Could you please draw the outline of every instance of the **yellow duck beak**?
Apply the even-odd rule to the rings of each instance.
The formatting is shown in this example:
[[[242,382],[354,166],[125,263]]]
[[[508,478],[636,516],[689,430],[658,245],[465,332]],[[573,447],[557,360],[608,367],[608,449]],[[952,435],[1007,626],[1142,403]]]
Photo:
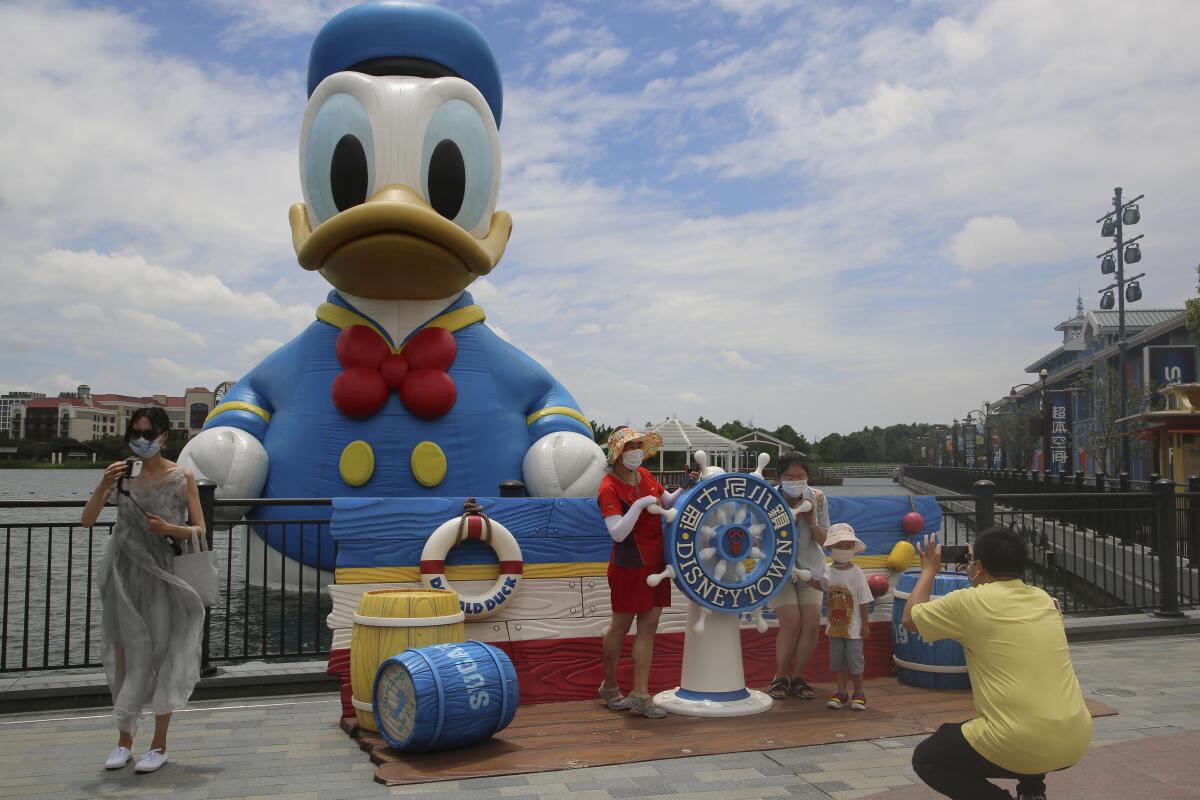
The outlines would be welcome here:
[[[307,270],[318,270],[334,287],[358,296],[381,299],[434,299],[447,297],[466,288],[477,277],[489,274],[501,259],[511,234],[512,222],[509,213],[499,210],[493,215],[487,236],[480,240],[436,212],[417,192],[407,186],[396,184],[383,187],[365,202],[343,211],[312,230],[304,203],[292,205],[289,214],[293,243],[300,265]]]

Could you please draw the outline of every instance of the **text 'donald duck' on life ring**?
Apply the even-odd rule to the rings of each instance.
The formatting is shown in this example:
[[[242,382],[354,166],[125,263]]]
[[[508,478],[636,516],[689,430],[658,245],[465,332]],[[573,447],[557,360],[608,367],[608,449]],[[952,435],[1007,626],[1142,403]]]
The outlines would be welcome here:
[[[500,562],[500,573],[490,589],[480,594],[469,594],[459,591],[461,608],[468,622],[483,619],[497,612],[514,596],[523,576],[523,563],[521,550],[514,536],[501,523],[473,514],[451,519],[439,526],[427,540],[421,553],[420,570],[422,583],[426,588],[453,589],[445,575],[445,558],[455,544],[472,539],[488,543],[495,551]]]

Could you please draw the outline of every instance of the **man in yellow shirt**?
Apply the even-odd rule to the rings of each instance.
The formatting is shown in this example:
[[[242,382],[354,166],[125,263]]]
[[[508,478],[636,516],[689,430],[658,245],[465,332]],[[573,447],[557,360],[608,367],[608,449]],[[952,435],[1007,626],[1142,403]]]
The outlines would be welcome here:
[[[972,586],[929,601],[929,594],[941,564],[941,548],[935,535],[927,535],[921,551],[921,576],[906,604],[902,624],[928,642],[951,638],[963,644],[978,717],[965,723],[944,725],[914,750],[913,769],[928,786],[953,800],[1012,800],[1010,793],[990,782],[988,778],[1018,779],[1019,800],[1045,800],[1045,773],[1070,767],[1084,755],[1091,743],[1091,720],[1071,662],[1062,619],[1050,595],[1023,582],[1027,550],[1022,538],[1009,529],[993,528],[977,535],[967,567]]]

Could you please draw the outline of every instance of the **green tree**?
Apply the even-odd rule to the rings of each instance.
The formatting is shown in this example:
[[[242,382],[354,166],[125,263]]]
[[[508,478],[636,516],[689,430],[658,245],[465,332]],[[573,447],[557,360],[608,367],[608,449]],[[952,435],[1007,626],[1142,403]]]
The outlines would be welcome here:
[[[1084,400],[1090,407],[1092,418],[1090,428],[1083,436],[1083,444],[1090,454],[1097,471],[1118,472],[1121,437],[1121,399],[1119,370],[1110,364],[1096,365],[1082,377],[1081,384],[1085,393]],[[1126,388],[1126,416],[1132,416],[1150,410],[1158,398],[1157,384],[1151,382],[1142,386],[1129,381]],[[1142,456],[1148,444],[1137,437],[1130,437],[1130,452],[1135,457]]]
[[[602,424],[594,420],[591,420],[591,425],[595,442],[601,445],[606,445],[609,437],[615,429],[615,427]]]
[[[1197,268],[1198,281],[1197,290],[1198,297],[1192,298],[1185,300],[1185,326],[1194,339],[1200,340],[1200,264]]]
[[[816,448],[823,462],[836,463],[842,461],[842,450],[844,442],[844,437],[839,433],[831,433],[823,438],[818,444]]]

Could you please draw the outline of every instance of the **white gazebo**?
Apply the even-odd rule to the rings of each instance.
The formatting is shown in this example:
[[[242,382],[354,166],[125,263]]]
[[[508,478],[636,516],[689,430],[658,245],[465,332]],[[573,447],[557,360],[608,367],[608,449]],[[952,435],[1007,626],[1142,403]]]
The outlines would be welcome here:
[[[738,466],[742,467],[747,465],[752,469],[756,464],[754,455],[751,451],[765,452],[771,449],[775,449],[776,453],[773,461],[776,465],[785,454],[796,452],[795,448],[790,444],[759,429],[754,429],[738,438],[736,442],[747,448],[747,452],[740,454]],[[749,459],[746,465],[741,463],[748,455]]]
[[[697,426],[683,422],[674,416],[659,424],[652,426],[650,430],[660,435],[663,441],[659,456],[659,472],[663,471],[663,452],[685,452],[688,464],[693,462],[693,453],[698,450],[706,451],[709,466],[718,466],[732,472],[738,468],[738,455],[746,449],[744,445]]]

